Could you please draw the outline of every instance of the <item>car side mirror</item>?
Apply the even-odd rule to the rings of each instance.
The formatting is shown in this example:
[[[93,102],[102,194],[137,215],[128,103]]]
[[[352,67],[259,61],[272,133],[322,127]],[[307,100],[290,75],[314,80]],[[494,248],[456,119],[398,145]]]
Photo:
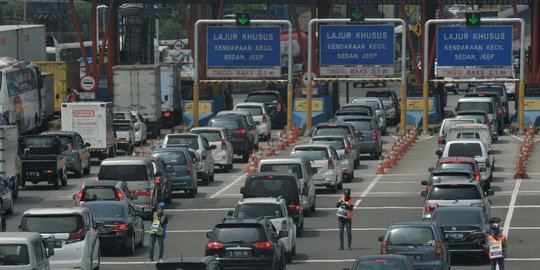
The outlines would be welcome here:
[[[421,185],[428,185],[428,181],[427,180],[423,180],[422,182],[421,180]]]
[[[215,145],[211,145],[210,148],[212,150],[217,149],[217,146]]]
[[[206,237],[209,238],[211,238],[212,234],[212,231],[210,231],[206,233]]]
[[[493,155],[493,150],[489,150],[488,153],[489,155]]]
[[[87,142],[83,145],[86,147],[90,147],[91,145],[91,144]]]
[[[262,123],[259,121],[255,121],[255,125],[260,125]]]
[[[48,247],[47,250],[47,256],[50,257],[54,256],[55,252],[53,247]]]
[[[308,196],[309,194],[309,189],[307,187],[303,187],[302,191],[302,195],[304,196]]]
[[[440,150],[438,150],[435,152],[438,157],[440,158],[442,155],[442,151]]]
[[[72,199],[75,200],[77,199],[77,195],[79,194],[75,193],[73,194],[72,195]]]
[[[288,237],[289,234],[288,231],[279,231],[278,236],[278,238],[284,238]]]
[[[163,176],[163,173],[158,171],[158,172],[155,173],[155,177],[159,177]]]
[[[423,197],[427,197],[427,191],[423,190],[425,191],[422,191],[420,195]]]
[[[384,240],[384,236],[379,236],[378,239],[379,242],[382,242]]]
[[[137,200],[138,199],[138,195],[134,193],[131,194],[131,199],[133,200]]]
[[[433,172],[434,171],[434,167],[430,167],[429,169],[428,167],[428,172]]]
[[[317,168],[311,168],[311,175],[315,175],[317,172]]]
[[[231,216],[231,218],[234,214],[234,211],[228,211],[227,214],[227,216]]]
[[[478,171],[482,172],[486,172],[487,170],[487,168],[483,167],[478,169],[480,170]]]
[[[489,189],[485,192],[486,196],[493,196],[494,195],[494,191],[491,189]]]
[[[500,218],[496,217],[492,217],[490,223],[500,223]]]
[[[240,192],[243,196],[245,192],[245,187],[241,187],[240,190]]]

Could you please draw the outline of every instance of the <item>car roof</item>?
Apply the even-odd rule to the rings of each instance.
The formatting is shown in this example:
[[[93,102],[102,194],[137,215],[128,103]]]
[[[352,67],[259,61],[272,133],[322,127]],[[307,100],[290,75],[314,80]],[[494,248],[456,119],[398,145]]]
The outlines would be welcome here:
[[[256,197],[252,198],[244,198],[239,200],[238,204],[247,204],[251,203],[266,204],[280,204],[285,202],[285,200],[284,199],[280,197],[276,198],[270,197]]]
[[[325,123],[320,123],[314,128],[323,127],[345,127],[343,126],[349,127],[353,127],[352,124],[343,122],[323,122]]]
[[[254,91],[250,91],[252,92],[248,93],[248,97],[253,95],[260,94],[273,94],[280,95],[279,91],[271,90],[256,90]]]
[[[382,260],[387,259],[396,260],[400,260],[407,261],[407,257],[405,255],[393,254],[383,254],[379,255],[365,255],[358,257],[357,261],[361,261],[368,260],[366,261],[377,260]]]
[[[86,208],[80,207],[66,208],[68,207],[58,207],[54,208],[32,208],[27,210],[22,214],[25,215],[56,215],[75,214],[81,214],[86,211],[88,211]]]
[[[483,145],[485,143],[482,140],[478,139],[462,139],[458,140],[447,142],[447,146],[449,144],[464,144],[475,143],[479,143]]]
[[[345,116],[342,118],[340,119],[343,121],[347,121],[364,120],[369,120],[369,121],[373,120],[373,117],[367,116],[357,115],[359,116],[351,115],[349,116]]]
[[[178,146],[174,145],[173,147],[159,148],[155,148],[152,153],[152,154],[154,153],[171,152],[182,152],[186,153],[187,151],[189,154],[189,150],[188,146]]]
[[[471,170],[469,169],[464,169],[446,168],[435,168],[432,172],[432,174],[443,173],[443,172],[458,173],[470,174],[471,172]]]
[[[40,135],[49,135],[66,136],[73,136],[78,135],[78,133],[74,131],[64,131],[58,130],[60,131],[45,131],[40,133]]]
[[[216,224],[216,225],[225,224],[261,224],[262,222],[266,223],[268,221],[267,220],[261,217],[262,218],[233,218],[227,217],[225,218]]]
[[[178,133],[168,134],[167,133],[166,138],[169,137],[199,137],[200,135],[200,134],[188,132],[183,132],[185,133]]]
[[[346,139],[342,136],[336,135],[325,135],[321,136],[315,136],[310,139],[312,140],[316,138],[319,139]]]
[[[478,123],[463,123],[461,124],[457,124],[450,128],[461,128],[465,129],[470,128],[487,128],[487,126],[486,124]]]
[[[426,226],[424,227],[431,226],[436,226],[438,222],[434,221],[395,221],[391,223],[390,226]]]
[[[458,100],[458,104],[460,102],[493,102],[493,98],[489,97],[463,97],[465,98],[461,98]]]
[[[436,182],[432,183],[432,186],[440,186],[440,185],[444,186],[453,185],[477,185],[478,183],[477,181],[473,181],[462,179],[453,179],[452,181],[448,182],[449,181],[441,182]]]
[[[198,127],[196,128],[192,128],[190,131],[190,133],[195,133],[192,131],[217,131],[224,132],[225,130],[225,129],[218,127]]]
[[[278,178],[281,177],[286,177],[297,178],[296,174],[294,173],[273,172],[257,172],[250,175],[248,175],[246,179],[250,178],[263,177],[273,176]]]
[[[123,205],[128,205],[127,202],[126,202],[122,200],[103,200],[99,201],[88,201],[82,206],[84,207],[87,205],[107,205],[111,206],[118,205],[125,206]]]
[[[91,181],[87,181],[83,182],[82,187],[86,187],[101,186],[105,186],[114,187],[119,183],[122,181],[112,180],[89,180]]]
[[[463,162],[472,163],[476,163],[476,161],[474,158],[461,156],[454,156],[452,157],[441,157],[438,162],[440,163],[457,162]]]
[[[464,110],[466,111],[461,111],[457,112],[458,116],[471,115],[480,114],[485,115],[489,114],[487,112],[478,110]]]
[[[33,240],[37,238],[41,238],[41,234],[36,232],[0,232],[0,240],[3,244],[14,243],[12,244],[23,243],[27,243],[27,239],[29,240]]]
[[[235,109],[237,107],[247,106],[245,107],[263,107],[265,106],[264,103],[254,102],[245,102],[243,103],[239,103],[235,105]]]
[[[100,166],[117,165],[144,165],[152,160],[152,158],[148,157],[144,157],[138,156],[140,157],[136,157],[124,156],[126,157],[122,157],[108,158],[106,159],[101,162]]]
[[[312,148],[323,148],[328,149],[332,147],[333,146],[322,144],[304,144],[302,145],[298,145],[293,148],[293,150],[297,149]]]
[[[299,163],[304,162],[311,159],[304,156],[300,157],[270,157],[264,158],[259,162],[262,163],[288,163],[292,162]]]

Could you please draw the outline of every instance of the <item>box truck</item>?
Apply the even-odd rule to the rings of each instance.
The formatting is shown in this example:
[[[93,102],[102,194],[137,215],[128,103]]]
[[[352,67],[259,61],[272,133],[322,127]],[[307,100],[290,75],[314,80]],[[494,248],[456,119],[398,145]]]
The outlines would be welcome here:
[[[37,64],[41,72],[54,73],[54,110],[57,115],[60,114],[61,108],[62,103],[68,102],[67,97],[69,93],[70,89],[80,89],[80,63],[77,61],[66,61],[68,62],[60,61],[35,61],[32,63]]]
[[[41,99],[40,97],[41,107],[41,115],[42,123],[46,123],[52,119],[54,114],[54,74],[50,73],[42,73],[43,86],[40,93]],[[42,125],[45,126],[47,125]]]
[[[89,149],[91,156],[102,160],[109,157],[114,157],[116,152],[116,144],[113,123],[113,107],[111,102],[77,102],[75,103],[63,103],[61,113],[61,130],[68,131],[76,131],[81,135],[84,141],[92,144]]]
[[[0,25],[0,56],[5,57],[9,57],[21,60],[22,61],[44,61],[47,59],[46,52],[46,34],[45,25]]]
[[[21,185],[21,171],[22,169],[18,151],[19,131],[17,125],[0,125],[0,174],[5,180],[14,182],[12,194],[13,198],[17,198],[19,194],[19,188]]]
[[[144,117],[147,127],[148,132],[153,139],[160,135],[161,121],[162,116],[161,103],[160,69],[159,65],[119,65],[113,67],[114,91],[114,95],[113,102],[115,107],[121,109],[127,109],[133,111],[137,111]]]
[[[161,99],[162,103],[161,107],[162,115],[162,127],[171,128],[182,123],[182,115],[181,106],[182,102],[181,98],[180,79],[180,67],[178,64],[170,63],[163,63],[160,65],[161,91]]]

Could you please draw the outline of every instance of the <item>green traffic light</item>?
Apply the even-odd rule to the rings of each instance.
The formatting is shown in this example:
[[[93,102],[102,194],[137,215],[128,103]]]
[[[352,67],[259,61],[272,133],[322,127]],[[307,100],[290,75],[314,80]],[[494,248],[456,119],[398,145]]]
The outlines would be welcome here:
[[[350,16],[351,21],[363,21],[365,17],[364,14],[363,9],[359,8],[356,8],[352,9],[349,18]]]
[[[239,26],[249,26],[250,24],[250,18],[248,13],[237,13],[236,16],[236,24]]]
[[[475,12],[473,13],[466,13],[466,25],[469,26],[476,26],[480,25],[480,21],[481,21],[480,17],[480,13]]]

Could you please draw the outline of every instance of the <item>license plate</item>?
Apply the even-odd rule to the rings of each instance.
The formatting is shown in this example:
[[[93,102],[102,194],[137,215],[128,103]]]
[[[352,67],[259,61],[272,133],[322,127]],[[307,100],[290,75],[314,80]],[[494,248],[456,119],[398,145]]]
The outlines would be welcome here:
[[[364,141],[366,139],[363,137],[358,137],[359,142],[360,141]]]
[[[32,176],[40,176],[40,172],[26,172],[27,175]]]
[[[99,232],[102,233],[107,233],[108,231],[108,229],[104,227],[100,228],[99,227]]]
[[[449,234],[448,233],[447,238],[456,239],[462,239],[464,236],[464,234],[460,233],[451,233],[453,234]]]
[[[413,260],[422,260],[422,255],[408,255],[407,257]]]
[[[248,251],[230,251],[229,253],[229,257],[234,258],[244,258],[249,256]]]
[[[48,246],[50,247],[57,248],[61,248],[62,246],[61,241],[48,241]]]

